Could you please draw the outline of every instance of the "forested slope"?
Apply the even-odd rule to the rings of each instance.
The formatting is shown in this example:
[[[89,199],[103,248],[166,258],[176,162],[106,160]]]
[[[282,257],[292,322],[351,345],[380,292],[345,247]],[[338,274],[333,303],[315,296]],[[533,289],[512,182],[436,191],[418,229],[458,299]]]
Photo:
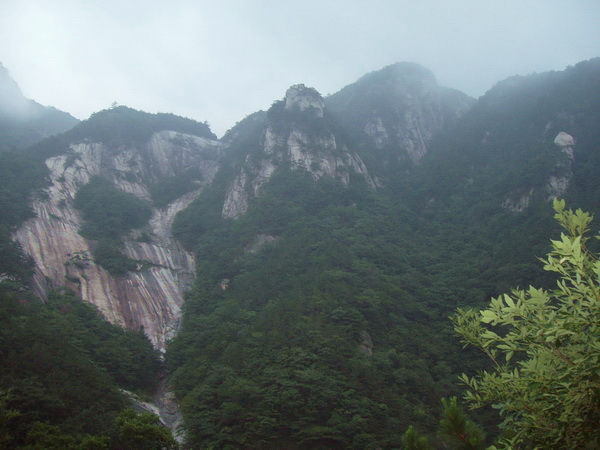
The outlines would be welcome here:
[[[539,264],[557,230],[549,200],[564,196],[570,207],[600,212],[600,60],[589,60],[563,71],[516,77],[500,82],[476,102],[461,93],[438,87],[431,72],[412,64],[397,64],[371,74],[324,100],[314,89],[296,84],[266,112],[256,112],[240,122],[218,143],[207,125],[167,114],[148,114],[121,107],[97,113],[68,132],[25,149],[0,153],[1,347],[2,439],[16,447],[62,434],[76,446],[92,435],[112,439],[105,445],[122,445],[117,417],[125,404],[118,387],[147,393],[156,384],[160,363],[138,328],[126,332],[101,321],[97,312],[62,288],[48,294],[48,304],[39,304],[26,287],[34,266],[11,239],[13,231],[34,214],[29,205],[48,205],[48,160],[61,161],[64,175],[83,173],[101,148],[104,162],[64,200],[73,202],[72,216],[83,218],[74,229],[98,251],[106,241],[119,265],[113,275],[129,286],[128,276],[162,268],[124,257],[127,245],[144,246],[160,239],[150,231],[149,210],[156,214],[185,197],[175,221],[163,230],[196,259],[196,280],[186,299],[179,334],[168,343],[165,363],[182,410],[189,448],[398,448],[409,424],[430,435],[437,429],[442,398],[460,394],[458,374],[473,374],[487,364],[475,351],[462,349],[448,318],[459,307],[481,307],[489,297],[519,286],[551,286],[555,281]],[[153,145],[172,150],[182,170],[164,175],[151,157],[149,139],[166,131]],[[498,418],[486,410],[475,417],[494,436]],[[75,281],[65,278],[64,284],[85,285],[90,273],[83,262]],[[210,159],[210,178],[200,170],[205,159],[178,159],[183,153]],[[54,224],[62,223],[60,204],[55,198]],[[66,181],[56,174],[51,182],[60,189]]]
[[[482,305],[485,299],[518,285],[553,283],[536,259],[546,252],[556,227],[549,199],[557,195],[568,197],[573,206],[598,207],[594,193],[600,180],[592,172],[599,169],[597,127],[599,66],[594,59],[562,72],[518,77],[499,83],[460,118],[441,128],[417,166],[407,163],[398,139],[378,148],[373,136],[356,132],[373,117],[360,117],[360,110],[342,114],[343,98],[374,91],[361,84],[326,101],[324,115],[330,128],[353,149],[349,136],[362,136],[355,145],[372,177],[383,181],[375,191],[359,176],[348,185],[326,178],[315,181],[313,172],[280,165],[244,216],[236,220],[221,218],[221,208],[228,182],[215,185],[179,216],[173,232],[198,256],[198,280],[187,300],[181,332],[168,349],[167,359],[192,444],[257,448],[356,448],[400,446],[400,436],[411,423],[430,433],[436,428],[441,397],[458,393],[457,376],[463,372],[472,373],[483,364],[473,353],[460,349],[447,320],[457,306]],[[561,130],[576,138],[574,160],[553,141]],[[261,124],[255,124],[253,137],[242,148],[259,148]],[[369,142],[377,160],[375,164],[368,158]],[[393,96],[379,96],[380,101],[395,101]],[[380,111],[394,111],[384,104]],[[490,420],[485,412],[478,419]]]

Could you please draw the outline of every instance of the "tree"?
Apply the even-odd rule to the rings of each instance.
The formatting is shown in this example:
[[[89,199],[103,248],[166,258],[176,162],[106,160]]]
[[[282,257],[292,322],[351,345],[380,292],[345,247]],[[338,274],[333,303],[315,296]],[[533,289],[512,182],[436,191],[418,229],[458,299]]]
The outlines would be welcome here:
[[[443,415],[440,424],[440,428],[439,432],[445,442],[450,448],[458,450],[472,450],[483,449],[485,446],[485,434],[480,426],[468,418],[465,412],[460,408],[456,397],[452,397],[448,400],[442,398],[443,410]]]
[[[432,447],[429,444],[428,437],[419,435],[415,429],[411,424],[407,430],[402,436],[402,440],[403,448],[407,450],[428,450]]]
[[[14,424],[18,419],[20,415],[19,411],[9,408],[9,402],[11,398],[10,391],[0,390],[0,448],[8,448],[13,440],[13,435],[12,431],[14,427]]]
[[[160,420],[155,414],[145,413],[138,414],[135,410],[129,408],[121,412],[115,421],[116,427],[119,433],[119,440],[121,445],[117,444],[117,448],[132,449],[145,449],[150,450],[177,449],[178,445],[176,441],[170,433],[169,429],[160,424]]]
[[[565,210],[565,201],[554,200],[555,217],[565,230],[560,240],[552,241],[552,250],[543,261],[545,270],[559,274],[556,290],[548,291],[531,287],[526,290],[517,289],[492,300],[487,308],[481,311],[459,309],[452,319],[456,331],[466,345],[479,347],[493,361],[493,369],[471,377],[463,374],[462,380],[469,387],[464,398],[474,407],[489,405],[497,409],[503,417],[501,443],[512,447],[533,446],[548,448],[598,448],[600,444],[600,322],[600,260],[587,248],[589,226],[593,217],[582,211]]]
[[[442,417],[439,423],[438,436],[434,438],[437,444],[449,449],[460,450],[477,450],[485,448],[485,434],[480,426],[471,420],[459,405],[456,396],[449,399],[442,398],[443,409]],[[402,440],[403,448],[407,450],[427,450],[437,448],[430,443],[427,436],[420,435],[411,424],[402,436]]]

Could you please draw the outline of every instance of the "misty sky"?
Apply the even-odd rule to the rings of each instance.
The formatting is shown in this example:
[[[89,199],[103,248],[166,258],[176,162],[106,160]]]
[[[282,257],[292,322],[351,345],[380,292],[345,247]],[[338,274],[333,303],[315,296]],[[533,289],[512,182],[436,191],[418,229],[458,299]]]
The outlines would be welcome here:
[[[417,62],[432,70],[441,85],[456,88],[476,97],[510,75],[563,69],[578,62],[600,55],[600,0],[211,0],[0,0],[0,59],[28,98],[53,106],[84,119],[115,102],[149,112],[170,112],[210,123],[214,132],[219,136],[245,116],[260,109],[267,109],[273,101],[282,98],[290,84],[305,83],[325,95],[335,92],[366,73],[399,61]]]

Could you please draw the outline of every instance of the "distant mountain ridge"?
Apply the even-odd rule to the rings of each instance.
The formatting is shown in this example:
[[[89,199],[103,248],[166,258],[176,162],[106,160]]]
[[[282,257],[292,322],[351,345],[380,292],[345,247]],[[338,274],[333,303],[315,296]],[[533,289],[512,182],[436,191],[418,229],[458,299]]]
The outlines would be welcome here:
[[[34,101],[25,98],[17,84],[11,77],[7,69],[0,62],[0,149],[23,148],[49,136],[61,133],[73,127],[80,121],[69,114],[52,107],[45,107]]]

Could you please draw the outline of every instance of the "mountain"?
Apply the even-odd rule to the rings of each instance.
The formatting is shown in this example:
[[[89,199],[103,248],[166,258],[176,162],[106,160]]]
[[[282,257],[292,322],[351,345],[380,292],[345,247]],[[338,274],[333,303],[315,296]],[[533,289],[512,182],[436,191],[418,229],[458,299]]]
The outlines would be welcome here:
[[[548,197],[565,195],[572,187],[571,198],[584,201],[587,208],[597,209],[598,180],[588,171],[598,163],[597,151],[598,133],[594,125],[598,119],[599,96],[596,92],[600,86],[600,58],[580,63],[563,71],[512,77],[499,83],[484,95],[451,131],[440,136],[430,155],[431,162],[438,165],[443,184],[427,186],[433,193],[447,197],[458,193],[469,195],[476,191],[486,191],[500,198],[506,209],[516,212],[523,210],[537,198],[546,201]]]
[[[0,190],[3,282],[26,292],[23,281],[29,279],[32,292],[50,304],[61,289],[96,306],[109,321],[146,335],[163,354],[171,388],[180,404],[189,447],[259,448],[397,448],[409,423],[431,433],[437,426],[440,398],[460,394],[456,376],[487,367],[478,354],[461,349],[447,317],[459,306],[479,306],[490,297],[518,285],[552,285],[537,261],[556,232],[548,200],[561,195],[573,206],[598,211],[599,169],[600,60],[589,60],[562,71],[514,77],[499,83],[478,100],[438,85],[431,71],[412,63],[399,63],[369,74],[327,98],[303,84],[293,85],[267,109],[244,118],[219,141],[205,124],[167,114],[148,114],[121,106],[99,112],[64,133],[18,151],[0,155]],[[478,417],[493,435],[498,418],[485,411]]]
[[[438,86],[434,76],[428,69],[413,63],[397,63],[381,70],[367,74],[357,81],[327,98],[327,107],[348,135],[351,141],[362,151],[361,156],[369,158],[374,164],[391,165],[394,169],[416,163],[427,153],[432,138],[444,128],[453,124],[473,105],[474,100],[461,92]]]
[[[16,82],[11,78],[7,69],[0,62],[0,150],[9,149],[17,147],[22,148],[37,142],[46,137],[64,132],[79,122],[76,118],[67,113],[58,110],[52,107],[46,107],[24,97]]]
[[[34,292],[43,298],[49,289],[65,286],[73,290],[84,300],[96,305],[110,321],[132,329],[143,329],[156,347],[162,349],[177,327],[184,292],[192,285],[195,258],[172,239],[170,227],[175,215],[189,204],[203,187],[210,183],[219,165],[222,148],[206,125],[167,114],[152,115],[121,107],[98,112],[55,140],[42,142],[34,149],[45,156],[49,183],[31,203],[35,216],[18,228],[14,236],[35,263],[33,279]]]
[[[484,367],[474,354],[459,350],[446,319],[457,306],[477,305],[513,286],[527,284],[552,286],[536,258],[546,252],[549,236],[557,236],[548,200],[565,195],[575,206],[592,200],[574,190],[580,184],[590,193],[598,183],[596,154],[600,142],[596,134],[598,65],[592,60],[560,72],[519,77],[498,84],[477,102],[457,93],[434,87],[430,73],[417,66],[400,64],[369,75],[322,102],[315,90],[295,85],[265,113],[252,115],[231,131],[229,164],[215,177],[215,183],[174,220],[174,234],[197,255],[198,279],[188,298],[181,330],[166,352],[175,391],[181,403],[190,442],[198,445],[268,447],[329,448],[400,447],[401,434],[411,422],[427,430],[435,430],[440,396],[458,393],[457,375]],[[579,155],[587,163],[575,169]],[[579,136],[590,136],[580,148]]]
[[[331,119],[325,112],[323,99],[317,91],[302,85],[295,85],[288,89],[284,99],[273,104],[266,115],[266,119],[253,136],[252,151],[247,152],[243,165],[227,190],[223,208],[223,216],[236,218],[245,213],[250,203],[259,196],[262,186],[267,183],[278,167],[287,166],[308,171],[316,181],[324,176],[340,180],[344,185],[349,183],[351,173],[362,177],[368,185],[375,186],[361,158],[336,137]],[[224,137],[230,146],[240,145],[240,138],[247,142],[248,136],[235,130]]]
[[[413,204],[418,214],[431,214],[439,220],[461,220],[479,234],[485,233],[493,256],[490,270],[495,271],[499,289],[504,290],[517,285],[528,285],[535,280],[544,285],[543,276],[536,258],[546,253],[548,237],[559,233],[548,205],[554,196],[565,198],[570,204],[588,211],[599,211],[600,178],[596,174],[600,162],[598,149],[600,140],[596,124],[600,118],[600,59],[595,58],[560,71],[512,77],[496,84],[447,132],[440,133],[432,144],[430,151],[413,173],[398,184],[397,192]]]
[[[274,102],[266,114],[252,116],[232,129],[222,140],[230,148],[244,148],[239,152],[244,162],[238,160],[231,162],[240,166],[234,179],[228,187],[223,206],[223,216],[236,218],[244,214],[251,202],[260,194],[261,188],[279,167],[287,166],[308,171],[315,180],[327,177],[337,179],[347,186],[354,175],[372,188],[381,187],[402,167],[409,167],[426,154],[433,136],[454,122],[469,108],[473,101],[462,93],[439,87],[432,73],[418,65],[405,63],[387,67],[378,72],[367,75],[339,92],[325,99],[313,88],[297,85],[290,87],[282,100]]]

